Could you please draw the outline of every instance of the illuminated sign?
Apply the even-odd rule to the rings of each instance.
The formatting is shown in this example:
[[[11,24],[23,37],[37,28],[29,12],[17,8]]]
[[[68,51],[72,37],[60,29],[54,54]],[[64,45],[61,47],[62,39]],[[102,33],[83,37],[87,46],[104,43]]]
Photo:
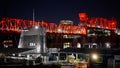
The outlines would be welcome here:
[[[10,47],[8,46],[13,46],[13,41],[11,40],[4,40],[3,43],[5,48]]]

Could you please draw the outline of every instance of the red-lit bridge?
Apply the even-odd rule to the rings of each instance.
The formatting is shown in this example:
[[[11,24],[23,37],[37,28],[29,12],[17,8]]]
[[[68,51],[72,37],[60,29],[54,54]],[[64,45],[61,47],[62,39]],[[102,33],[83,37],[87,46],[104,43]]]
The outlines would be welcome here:
[[[86,13],[79,13],[78,15],[81,23],[89,27],[101,28],[113,30],[116,30],[117,21],[114,19],[109,19],[100,17],[99,19],[99,17],[95,17],[89,18],[88,17]]]
[[[33,22],[33,20],[15,19],[17,18],[2,18],[0,21],[0,30],[3,31],[15,31],[19,32],[20,30],[33,27],[33,25],[35,26],[44,27],[46,28],[46,32],[53,33],[59,33],[74,34],[86,34],[86,30],[87,30],[86,26],[89,27],[101,28],[113,30],[116,30],[116,27],[117,21],[112,19],[113,20],[109,20],[105,18],[88,18],[87,14],[85,13],[79,13],[79,16],[78,14],[80,21],[80,23],[78,23],[83,25],[78,26],[70,24],[59,24],[48,22],[43,21],[39,22],[40,21],[34,21],[34,25]]]
[[[69,24],[61,24],[57,25],[56,23],[51,23],[43,21],[39,22],[40,21],[34,21],[34,26],[45,27],[46,28],[46,32],[53,33],[59,33],[74,34],[86,34],[86,30],[85,27],[81,26],[77,26]],[[18,31],[19,33],[20,30],[33,27],[33,20],[26,20],[22,19],[8,18],[2,18],[4,19],[0,20],[0,30],[5,31]]]

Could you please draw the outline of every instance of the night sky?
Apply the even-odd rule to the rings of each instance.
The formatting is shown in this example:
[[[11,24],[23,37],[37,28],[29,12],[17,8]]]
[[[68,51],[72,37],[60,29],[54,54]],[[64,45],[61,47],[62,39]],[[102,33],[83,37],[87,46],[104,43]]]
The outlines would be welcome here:
[[[69,19],[67,20],[72,20],[76,23],[78,23],[79,22],[78,13],[82,12],[86,12],[87,13],[89,17],[104,17],[109,19],[113,18],[113,17],[119,21],[120,21],[120,2],[117,1],[119,0],[112,0],[114,1],[108,0],[0,0],[0,18],[7,17],[17,18],[26,19],[32,19],[33,8],[35,11],[35,20],[39,21],[44,20],[44,21],[53,22],[59,23],[61,21],[59,20],[64,20]]]

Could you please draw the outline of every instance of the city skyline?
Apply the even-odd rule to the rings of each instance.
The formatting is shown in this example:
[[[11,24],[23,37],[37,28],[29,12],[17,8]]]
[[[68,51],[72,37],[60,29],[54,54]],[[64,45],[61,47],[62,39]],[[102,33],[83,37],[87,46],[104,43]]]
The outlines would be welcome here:
[[[88,14],[88,17],[102,17],[110,19],[114,17],[116,19],[119,21],[120,17],[119,11],[120,13],[119,6],[119,2],[115,1],[103,0],[94,0],[90,1],[84,0],[75,0],[77,1],[69,0],[56,0],[58,1],[50,0],[24,0],[26,1],[22,0],[13,0],[9,1],[5,0],[1,0],[0,11],[0,18],[7,17],[17,18],[26,19],[32,19],[33,8],[35,11],[35,20],[41,21],[42,20],[52,22],[58,23],[61,21],[59,20],[64,20],[64,19],[75,21],[73,22],[77,23],[79,22],[78,13],[84,12]]]

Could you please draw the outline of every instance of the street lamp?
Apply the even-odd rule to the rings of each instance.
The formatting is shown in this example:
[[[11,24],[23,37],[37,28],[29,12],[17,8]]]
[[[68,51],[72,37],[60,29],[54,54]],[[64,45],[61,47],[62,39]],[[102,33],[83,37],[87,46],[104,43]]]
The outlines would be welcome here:
[[[97,60],[98,59],[98,55],[96,54],[92,54],[92,58],[93,60]]]

